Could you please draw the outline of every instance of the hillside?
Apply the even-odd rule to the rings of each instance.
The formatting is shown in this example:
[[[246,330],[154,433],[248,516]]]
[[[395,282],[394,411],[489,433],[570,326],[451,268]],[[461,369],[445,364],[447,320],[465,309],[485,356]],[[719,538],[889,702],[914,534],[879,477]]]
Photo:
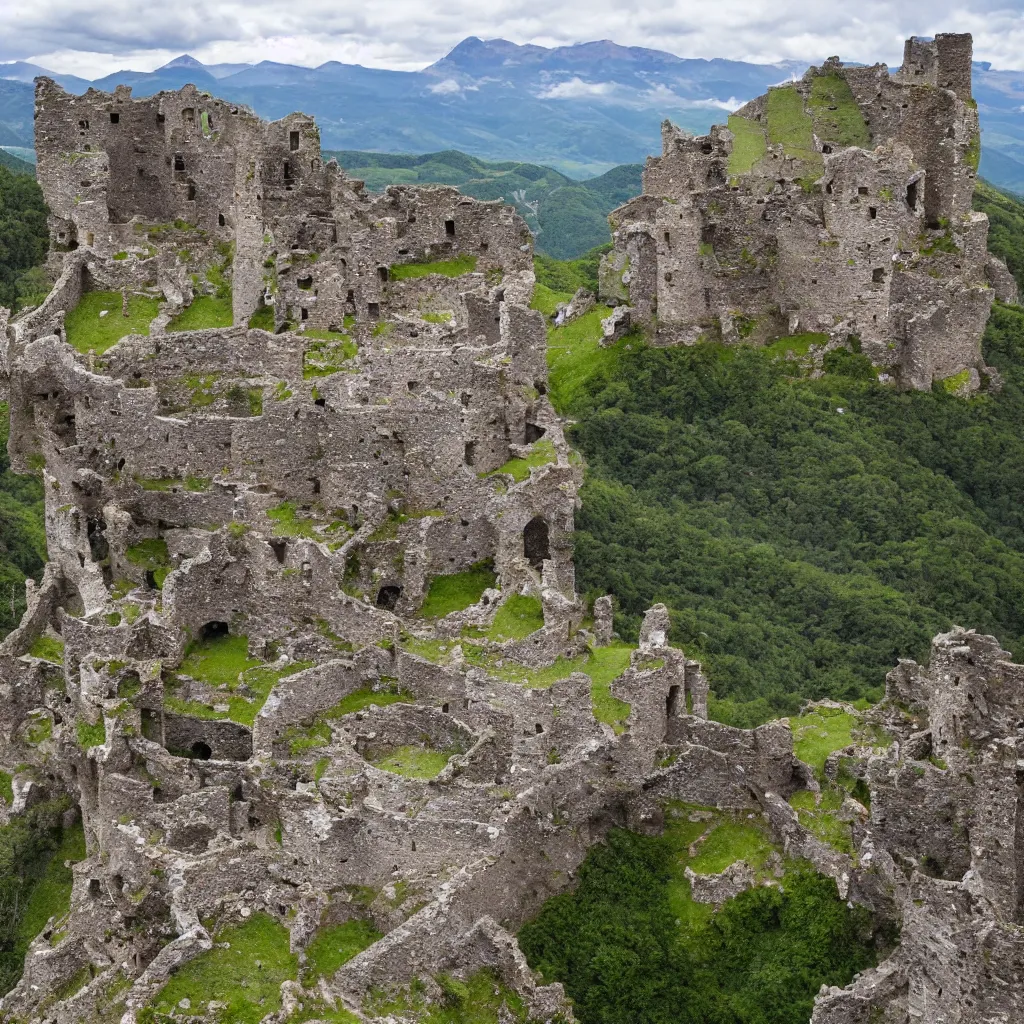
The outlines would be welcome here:
[[[0,148],[0,165],[17,174],[24,174],[34,176],[35,172],[33,165]]]
[[[501,199],[514,204],[535,234],[537,250],[561,260],[572,259],[609,241],[608,212],[640,191],[640,164],[618,166],[597,177],[579,182],[549,167],[517,162],[490,163],[454,150],[420,155],[384,154],[345,150],[325,152],[325,157],[335,157],[351,176],[364,180],[369,190],[380,191],[392,184],[414,184],[437,183],[457,186],[466,194],[484,200]]]
[[[1024,309],[996,306],[985,336],[985,360],[1003,375],[1003,390],[964,402],[941,391],[897,393],[878,382],[866,358],[842,352],[829,356],[820,379],[804,377],[782,343],[765,349],[715,347],[652,349],[627,340],[610,349],[598,349],[600,311],[550,333],[551,394],[560,412],[577,420],[572,437],[589,464],[576,536],[577,585],[590,596],[613,592],[620,602],[617,623],[624,636],[635,636],[643,610],[659,600],[671,608],[674,639],[705,664],[717,697],[711,712],[726,721],[750,724],[795,711],[806,698],[878,699],[886,671],[901,657],[921,657],[934,633],[958,622],[993,633],[1019,657],[1024,654],[1024,520],[1019,501],[1024,478]],[[999,206],[1001,230],[992,232],[992,249],[1011,261],[1021,245],[1024,203],[982,188],[978,203]],[[534,302],[550,309],[559,296],[543,288]]]

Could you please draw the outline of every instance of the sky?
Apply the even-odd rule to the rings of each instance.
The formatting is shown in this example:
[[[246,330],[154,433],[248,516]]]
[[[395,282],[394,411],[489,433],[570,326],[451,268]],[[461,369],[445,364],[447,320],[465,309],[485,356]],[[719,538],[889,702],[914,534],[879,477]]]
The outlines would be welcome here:
[[[1024,0],[930,0],[926,3],[824,0],[633,0],[443,0],[173,0],[33,0],[27,4],[7,0],[0,14],[0,61],[27,60],[57,72],[95,78],[120,69],[152,70],[186,51],[206,63],[274,61],[313,66],[329,60],[412,71],[436,61],[467,35],[554,46],[599,39],[669,51],[683,57],[719,57],[766,63],[788,58],[815,62],[834,53],[849,61],[900,63],[903,38],[946,31],[972,31],[976,57],[1000,68],[1024,68]]]

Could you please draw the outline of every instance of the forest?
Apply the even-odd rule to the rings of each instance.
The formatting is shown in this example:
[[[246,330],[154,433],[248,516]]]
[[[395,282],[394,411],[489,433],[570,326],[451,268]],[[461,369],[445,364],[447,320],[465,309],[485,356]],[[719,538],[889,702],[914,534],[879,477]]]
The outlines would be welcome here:
[[[1001,374],[1001,388],[964,401],[936,386],[931,392],[899,392],[879,382],[866,357],[842,350],[827,357],[822,377],[802,376],[780,346],[650,348],[631,338],[606,351],[583,343],[572,361],[559,358],[559,334],[574,327],[552,329],[551,393],[559,411],[576,421],[570,436],[586,458],[588,469],[576,522],[577,585],[589,596],[615,594],[619,632],[634,638],[644,610],[659,600],[670,606],[674,640],[704,664],[713,688],[712,715],[746,727],[797,710],[804,700],[823,697],[877,700],[886,674],[900,657],[925,658],[932,635],[956,623],[992,633],[1018,658],[1024,657],[1024,442],[1024,308],[996,305],[984,337],[984,360]],[[980,198],[998,211],[991,249],[1010,261],[1021,278],[1022,202],[988,187]],[[540,260],[538,277],[563,295],[589,271],[586,260],[557,266]]]

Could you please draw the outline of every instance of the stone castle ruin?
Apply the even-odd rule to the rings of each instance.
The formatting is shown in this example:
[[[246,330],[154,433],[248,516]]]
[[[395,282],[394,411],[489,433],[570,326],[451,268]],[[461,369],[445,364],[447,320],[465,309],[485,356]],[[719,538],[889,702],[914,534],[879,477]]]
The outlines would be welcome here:
[[[851,344],[902,386],[927,389],[935,381],[963,376],[975,391],[984,372],[980,341],[993,299],[1015,301],[1016,284],[1001,261],[986,252],[988,218],[970,208],[981,149],[978,115],[971,93],[971,36],[939,35],[933,41],[907,40],[903,66],[892,76],[885,65],[846,67],[835,58],[747,104],[706,136],[694,137],[664,122],[662,156],[649,158],[643,174],[643,194],[612,212],[614,251],[603,260],[601,283],[605,298],[630,307],[628,321],[653,330],[662,344],[691,343],[701,335],[763,343],[788,335],[817,335],[816,344]]]
[[[902,928],[902,944],[877,968],[817,998],[815,1023],[1011,1021],[1022,970],[1024,807],[1017,772],[1023,673],[991,639],[960,630],[937,638],[929,669],[903,663],[889,678],[889,697],[866,717],[863,743],[832,756],[825,771],[859,780],[841,810],[856,856],[823,842],[788,801],[798,792],[818,800],[822,783],[798,757],[785,719],[748,731],[709,721],[701,667],[669,644],[666,607],[650,609],[635,648],[614,637],[610,596],[586,609],[575,591],[571,535],[582,469],[546,396],[546,318],[529,307],[533,286],[531,235],[511,207],[464,198],[453,188],[393,188],[374,196],[320,154],[316,125],[298,113],[273,123],[190,88],[135,101],[127,89],[72,97],[46,78],[37,82],[38,175],[51,210],[56,284],[44,304],[10,319],[0,346],[0,368],[10,391],[12,467],[43,476],[49,563],[19,627],[0,644],[0,767],[14,778],[0,821],[63,794],[84,826],[88,856],[76,864],[70,910],[33,940],[20,983],[0,1001],[0,1021],[149,1022],[167,981],[214,945],[218,928],[267,914],[302,958],[325,925],[366,919],[380,937],[328,975],[285,982],[266,1024],[325,1019],[393,1020],[370,996],[416,984],[430,998],[443,977],[490,969],[539,1022],[574,1019],[560,985],[542,985],[520,954],[514,931],[572,881],[589,848],[614,825],[658,830],[670,800],[764,817],[782,855],[807,858],[853,899]],[[659,331],[704,317],[684,297],[684,280],[698,276],[722,310],[729,279],[752,315],[799,281],[785,252],[803,231],[819,256],[819,226],[798,211],[840,193],[850,226],[862,181],[918,184],[918,199],[892,211],[892,230],[935,231],[919,219],[948,216],[961,265],[921,272],[935,301],[917,314],[941,328],[934,357],[894,299],[879,299],[877,335],[861,323],[851,284],[847,318],[866,347],[899,325],[904,372],[946,372],[951,294],[972,325],[987,309],[983,219],[967,213],[970,173],[962,167],[970,83],[949,79],[948,51],[913,44],[926,83],[883,82],[880,71],[829,71],[861,92],[924,89],[955,130],[917,170],[910,141],[794,157],[770,143],[744,174],[766,186],[762,195],[726,185],[734,135],[721,131],[704,141],[669,133],[665,158],[648,166],[647,193],[619,212],[618,279],[639,318],[658,311]],[[724,205],[709,245],[721,254],[748,210],[779,254],[774,280],[662,250],[698,232],[715,195]],[[749,871],[692,878],[697,897],[716,904],[754,881]],[[857,223],[835,246],[862,270],[880,261]],[[833,187],[814,199],[792,180],[817,158]],[[158,1020],[216,1021],[217,1005],[164,1007]],[[820,327],[824,311],[800,310],[798,328]],[[685,193],[681,171],[702,177]]]

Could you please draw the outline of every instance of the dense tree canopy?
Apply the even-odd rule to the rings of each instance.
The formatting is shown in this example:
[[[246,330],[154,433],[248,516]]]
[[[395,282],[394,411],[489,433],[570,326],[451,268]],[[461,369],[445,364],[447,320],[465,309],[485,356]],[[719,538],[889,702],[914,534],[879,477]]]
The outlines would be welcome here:
[[[35,179],[30,175],[14,173],[4,166],[0,166],[0,306],[15,308],[18,302],[19,291],[25,292],[24,286],[19,287],[19,278],[45,259],[48,242],[46,209],[41,190]]]

